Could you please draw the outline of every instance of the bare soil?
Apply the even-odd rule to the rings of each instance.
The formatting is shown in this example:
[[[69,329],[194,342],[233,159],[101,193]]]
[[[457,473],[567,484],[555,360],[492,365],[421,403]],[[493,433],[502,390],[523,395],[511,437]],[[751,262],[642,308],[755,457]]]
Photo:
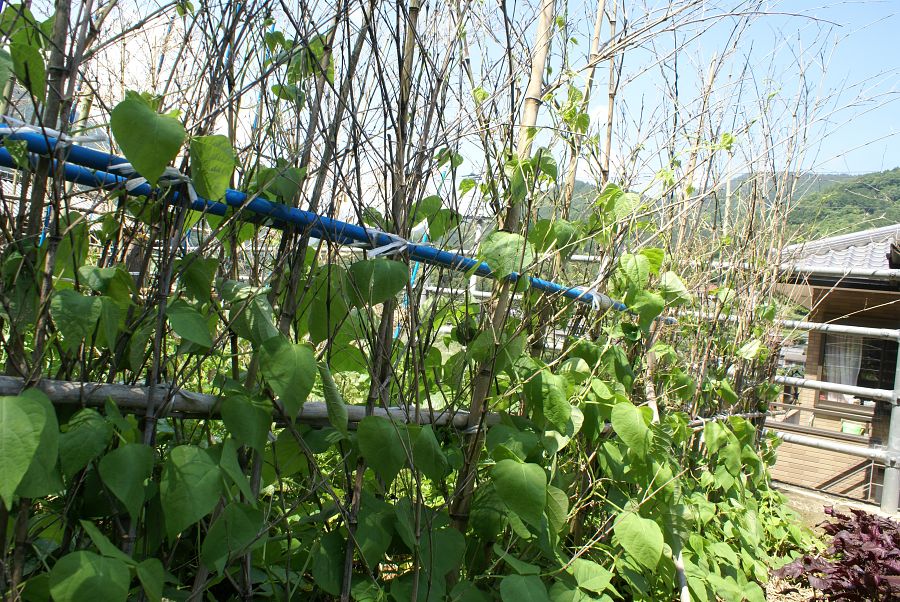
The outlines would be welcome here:
[[[775,602],[806,602],[815,599],[815,594],[812,589],[795,585],[782,580],[772,579],[766,585],[766,599]]]
[[[897,518],[883,513],[877,505],[826,494],[780,483],[776,483],[776,488],[785,495],[791,508],[799,514],[804,524],[818,531],[817,526],[828,519],[824,511],[825,507],[831,507],[843,513],[848,513],[851,508],[862,510],[869,513],[886,516],[892,518]]]

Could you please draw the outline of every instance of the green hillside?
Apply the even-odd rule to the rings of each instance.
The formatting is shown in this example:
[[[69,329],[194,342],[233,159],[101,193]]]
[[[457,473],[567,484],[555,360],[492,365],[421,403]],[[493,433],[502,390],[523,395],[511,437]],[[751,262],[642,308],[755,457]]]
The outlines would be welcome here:
[[[788,216],[789,229],[797,232],[796,241],[811,240],[893,224],[900,223],[900,167],[891,170],[861,175],[818,173],[808,173],[798,176],[789,202],[792,208]],[[591,212],[598,193],[596,185],[582,181],[576,181],[570,214],[573,219],[584,218]],[[733,196],[732,221],[746,209],[745,195],[750,195],[746,174],[735,178],[732,183]],[[724,190],[704,201],[702,215],[707,224],[720,223],[723,217]],[[538,209],[539,217],[547,217],[553,212],[551,207],[543,206]],[[769,190],[769,203],[774,203],[775,193]]]
[[[847,233],[893,224],[900,223],[900,167],[891,170],[858,176],[826,186],[818,191],[805,194],[797,202],[788,219],[789,223],[799,229],[801,237],[806,240]]]

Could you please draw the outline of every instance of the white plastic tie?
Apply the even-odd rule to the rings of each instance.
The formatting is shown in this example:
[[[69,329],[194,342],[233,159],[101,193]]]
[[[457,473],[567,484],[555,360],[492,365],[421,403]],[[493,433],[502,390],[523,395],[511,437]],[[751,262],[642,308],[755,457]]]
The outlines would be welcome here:
[[[596,287],[592,287],[584,290],[581,295],[582,298],[589,298],[591,305],[593,311],[602,311],[602,305],[600,299],[600,293],[596,289]]]
[[[189,199],[192,204],[197,201],[199,197],[193,184],[191,178],[172,167],[167,167],[160,179],[160,182],[172,186],[182,183],[186,185]]]
[[[99,134],[88,134],[78,135],[73,137],[69,137],[72,141],[77,143],[94,142],[102,143],[103,142],[108,142],[108,138],[103,134],[97,133]]]
[[[367,256],[373,258],[385,255],[395,254],[407,248],[411,243],[407,240],[394,234],[388,233],[378,230],[366,228],[366,231],[369,236],[370,241],[375,241],[380,236],[384,236],[392,240],[389,243],[367,250]]]
[[[371,258],[380,257],[378,256],[395,254],[401,251],[407,247],[409,243],[403,239],[398,241],[393,241],[387,244],[367,250],[367,255]]]
[[[125,182],[125,188],[127,192],[132,192],[139,187],[148,181],[146,178],[140,177],[137,177],[129,179]]]
[[[45,136],[52,137],[57,139],[57,146],[67,146],[73,144],[78,144],[88,142],[108,142],[108,138],[104,135],[99,133],[83,135],[71,136],[53,128],[37,126],[30,124],[11,116],[3,115],[0,118],[7,123],[6,128],[0,129],[0,135],[7,135],[19,132],[25,132],[36,133]]]
[[[119,163],[121,164],[111,165],[107,170],[121,177],[127,178],[125,185],[126,192],[133,192],[134,190],[148,181],[146,178],[139,176],[130,163]]]
[[[133,167],[130,163],[121,163],[119,164],[111,165],[108,169],[109,172],[122,172],[118,175],[126,176],[136,173]]]
[[[188,196],[192,204],[196,202],[199,198],[191,179],[173,167],[167,167],[159,179],[160,184],[166,186],[174,186],[183,183],[187,185]],[[130,192],[139,186],[147,182],[146,178],[140,177],[130,163],[120,163],[109,167],[107,170],[123,177],[130,178],[125,185],[127,191]]]

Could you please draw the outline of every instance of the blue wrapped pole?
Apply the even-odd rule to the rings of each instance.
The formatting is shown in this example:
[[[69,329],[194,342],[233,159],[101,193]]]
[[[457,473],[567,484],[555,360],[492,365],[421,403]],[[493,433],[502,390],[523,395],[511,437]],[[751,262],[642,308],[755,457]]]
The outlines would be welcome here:
[[[308,229],[312,236],[340,244],[356,244],[369,245],[373,248],[398,244],[399,238],[393,235],[270,201],[260,197],[228,189],[222,203],[201,198],[189,202],[191,209],[221,216],[226,215],[229,208],[246,210],[258,217],[271,219],[278,228],[295,227]],[[123,187],[128,178],[108,172],[116,166],[128,164],[126,159],[74,144],[66,144],[64,151],[64,176],[66,180],[91,187],[106,188]],[[483,277],[497,278],[487,263],[455,253],[439,249],[427,244],[404,243],[410,259]],[[532,276],[526,276],[529,288],[551,295],[556,295],[589,305],[599,310],[629,311],[625,304],[606,295],[580,287],[570,287]],[[54,154],[58,142],[56,138],[29,131],[17,131],[4,136],[9,139],[26,141],[29,152],[45,156]],[[154,190],[147,182],[128,190],[132,196],[149,196]],[[16,169],[16,164],[6,149],[0,148],[0,165]],[[518,282],[524,275],[514,272],[503,277],[510,282]],[[182,200],[177,192],[170,197],[173,204]]]

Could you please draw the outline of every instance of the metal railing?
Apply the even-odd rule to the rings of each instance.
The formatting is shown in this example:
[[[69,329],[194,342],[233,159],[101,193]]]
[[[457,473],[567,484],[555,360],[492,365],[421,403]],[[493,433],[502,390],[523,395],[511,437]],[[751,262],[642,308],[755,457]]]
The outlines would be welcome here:
[[[893,403],[897,403],[898,393],[896,390],[879,389],[849,385],[811,379],[777,375],[773,377],[773,382],[778,384],[827,392],[838,393],[868,399]]]

